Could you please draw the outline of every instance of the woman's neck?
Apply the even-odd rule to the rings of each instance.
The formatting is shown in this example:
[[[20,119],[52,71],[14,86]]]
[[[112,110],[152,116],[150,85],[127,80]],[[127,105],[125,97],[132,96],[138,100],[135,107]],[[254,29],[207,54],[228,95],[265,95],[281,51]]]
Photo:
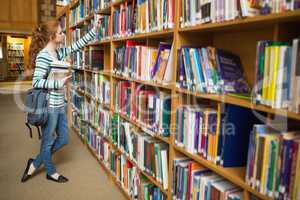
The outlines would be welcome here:
[[[50,51],[53,52],[55,52],[58,47],[56,43],[50,41],[50,43],[49,41],[45,48]]]

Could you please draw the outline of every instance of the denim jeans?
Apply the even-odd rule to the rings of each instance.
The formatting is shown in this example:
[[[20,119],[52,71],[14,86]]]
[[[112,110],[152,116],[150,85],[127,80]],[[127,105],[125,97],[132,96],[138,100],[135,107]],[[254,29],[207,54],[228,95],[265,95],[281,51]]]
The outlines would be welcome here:
[[[40,154],[38,155],[37,156],[33,162],[33,164],[36,169],[40,167],[42,163],[43,163],[46,169],[47,174],[50,175],[56,173],[56,169],[52,161],[52,154],[68,143],[68,131],[66,111],[66,107],[61,107],[57,108],[49,108],[49,113],[47,123],[43,126],[42,127],[42,137],[41,141]],[[55,133],[56,131],[56,135],[55,137]]]

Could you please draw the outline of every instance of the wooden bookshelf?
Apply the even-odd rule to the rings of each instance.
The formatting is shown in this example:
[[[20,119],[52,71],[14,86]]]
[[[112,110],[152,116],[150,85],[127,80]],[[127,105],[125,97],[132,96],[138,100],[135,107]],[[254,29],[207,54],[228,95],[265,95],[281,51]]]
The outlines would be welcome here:
[[[277,14],[237,19],[220,23],[212,23],[202,24],[191,27],[180,28],[178,12],[175,12],[175,24],[174,29],[172,29],[149,33],[142,33],[119,38],[115,38],[111,37],[102,41],[91,42],[86,47],[95,46],[101,46],[110,50],[105,51],[105,66],[103,71],[98,71],[87,69],[79,69],[87,73],[93,73],[105,75],[110,83],[110,105],[101,104],[112,114],[117,113],[124,120],[130,123],[136,128],[141,129],[145,128],[144,124],[130,119],[129,117],[114,110],[113,99],[113,83],[119,81],[128,81],[136,85],[139,84],[154,87],[166,91],[171,94],[172,98],[171,113],[171,124],[176,124],[176,109],[182,104],[177,98],[188,96],[196,98],[205,101],[235,105],[249,109],[265,113],[269,119],[273,116],[280,116],[290,120],[300,120],[300,115],[292,112],[281,109],[275,109],[267,106],[254,104],[251,100],[247,100],[227,95],[209,94],[189,91],[184,89],[180,89],[176,87],[177,52],[174,51],[173,79],[171,84],[166,85],[154,82],[138,80],[131,78],[118,75],[113,73],[113,54],[115,49],[119,44],[123,44],[128,40],[143,40],[148,44],[152,42],[157,43],[162,40],[173,41],[173,46],[177,51],[183,45],[213,46],[219,48],[231,51],[240,56],[247,82],[252,86],[254,85],[256,46],[257,41],[262,40],[272,40],[276,41],[289,40],[300,34],[299,26],[300,24],[300,10],[296,10]],[[168,190],[163,190],[162,185],[151,176],[139,169],[139,173],[145,176],[150,182],[159,187],[164,194],[168,196],[168,200],[172,200],[172,178],[173,174],[172,170],[173,160],[177,154],[182,154],[216,173],[240,187],[244,190],[244,200],[250,200],[250,194],[264,200],[272,199],[251,188],[245,181],[245,167],[231,168],[225,168],[217,165],[197,155],[189,153],[183,148],[176,146],[174,137],[175,129],[173,126],[170,137],[164,137],[154,134],[153,137],[168,144],[169,148],[168,158],[170,159],[168,164],[169,168],[168,177],[169,177]],[[105,164],[99,161],[103,168],[129,200],[130,197],[110,170],[106,168]],[[104,9],[94,12],[98,14],[112,14],[114,9],[125,1],[119,1],[112,3]],[[115,146],[109,138],[106,138],[112,148],[124,155],[127,159],[134,163],[122,150]],[[82,26],[87,21],[91,20],[92,14],[75,25],[71,29]],[[87,98],[93,99],[100,104],[93,96],[77,88],[73,88]],[[78,5],[79,1],[75,1],[68,7],[71,9]],[[179,0],[175,0],[175,10],[178,11],[179,4]],[[88,147],[92,154],[99,160],[93,151]],[[94,127],[100,135],[101,131]]]

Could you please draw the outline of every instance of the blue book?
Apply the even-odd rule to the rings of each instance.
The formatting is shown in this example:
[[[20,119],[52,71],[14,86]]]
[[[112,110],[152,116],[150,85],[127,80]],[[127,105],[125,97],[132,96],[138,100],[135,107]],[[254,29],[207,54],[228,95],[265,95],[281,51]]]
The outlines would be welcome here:
[[[218,72],[219,72],[220,81],[222,82],[221,87],[222,92],[225,93],[249,93],[250,89],[244,77],[243,70],[240,58],[236,55],[227,51],[221,50],[222,49],[217,49],[217,56],[216,54]]]
[[[221,125],[222,127],[223,143],[221,159],[221,165],[224,167],[238,167],[246,165],[249,140],[249,136],[254,124],[259,122],[252,110],[233,105],[225,105],[225,110]]]

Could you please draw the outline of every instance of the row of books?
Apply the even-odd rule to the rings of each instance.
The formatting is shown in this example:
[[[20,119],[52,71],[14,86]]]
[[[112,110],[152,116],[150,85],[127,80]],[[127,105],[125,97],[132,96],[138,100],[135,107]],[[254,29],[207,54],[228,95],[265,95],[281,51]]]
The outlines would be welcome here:
[[[110,169],[114,174],[117,178],[117,179],[125,190],[133,200],[165,200],[167,199],[165,195],[161,192],[160,188],[156,186],[152,183],[145,177],[144,176],[139,174],[137,167],[132,164],[125,156],[121,154],[121,155],[116,152],[113,149],[110,154]]]
[[[146,177],[139,173],[138,169],[134,163],[126,158],[124,155],[114,149],[111,148],[109,143],[105,137],[96,133],[94,129],[91,126],[90,128],[88,123],[83,122],[84,127],[81,131],[85,132],[80,136],[85,139],[87,143],[97,156],[99,160],[101,160],[108,169],[114,174],[117,179],[121,184],[122,188],[127,192],[132,199],[137,200],[147,200],[151,199],[156,200],[167,200],[166,196],[161,192],[160,188],[151,183]]]
[[[24,57],[24,51],[22,50],[14,50],[8,49],[7,53],[9,57]]]
[[[132,2],[126,2],[121,4],[119,9],[114,10],[112,18],[113,18],[113,37],[116,38],[128,36],[133,34],[160,31],[174,27],[174,0],[136,0],[138,1],[133,0]]]
[[[175,143],[177,146],[185,148],[190,153],[199,155],[204,158],[216,164],[226,167],[236,167],[245,166],[247,161],[247,149],[249,141],[249,135],[253,125],[257,120],[251,110],[237,106],[231,105],[224,105],[219,110],[209,105],[185,105],[180,107],[176,111],[176,122]]]
[[[87,73],[86,79],[87,83],[86,85],[90,87],[90,94],[101,103],[109,106],[110,102],[110,83],[108,79],[104,76],[96,73]]]
[[[300,54],[299,39],[294,39],[292,43],[284,42],[262,41],[257,42],[256,76],[256,86],[254,91],[255,99],[256,103],[267,105],[273,108],[283,108],[293,112],[300,113],[300,60]]]
[[[170,95],[164,92],[149,88],[149,89],[141,85],[137,85],[132,92],[131,83],[127,81],[122,81],[115,84],[114,89],[114,108],[115,112],[118,112],[143,125],[147,131],[151,134],[156,134],[168,137],[170,133],[170,116],[171,102]]]
[[[89,68],[95,70],[100,71],[104,69],[104,50],[100,47],[96,47],[92,46],[90,47],[85,49],[83,53],[84,62],[84,68]]]
[[[70,10],[69,23],[70,26],[73,26],[77,24],[83,20],[85,16],[84,0],[79,0],[79,4],[74,8]]]
[[[85,0],[84,4],[85,10],[85,16],[89,16],[93,14],[102,9],[107,8],[110,4],[110,0]]]
[[[162,184],[164,189],[168,189],[168,145],[165,143],[154,139],[146,133],[139,131],[134,130],[133,126],[129,123],[121,120],[118,114],[114,114],[112,120],[112,126],[111,139],[114,144],[120,149],[143,171],[154,177],[158,182]]]
[[[71,90],[71,100],[72,104],[78,112],[79,111],[83,108],[82,107],[84,101],[84,97],[79,94],[74,90]]]
[[[189,158],[185,157],[178,157],[173,159],[173,178],[172,191],[173,199],[186,199],[201,200],[205,199],[220,200],[226,199],[231,200],[243,200],[243,190],[239,187],[221,177],[210,170],[200,165],[194,161]]]
[[[245,0],[211,0],[207,1],[187,0],[181,0],[179,4],[180,25],[183,29],[183,27],[194,26],[198,24],[207,23],[211,23],[222,22],[236,19],[242,17],[248,17],[260,15],[266,15],[272,13],[278,13],[283,12],[289,10],[294,10],[300,8],[300,4],[298,1],[276,0],[269,0],[271,1],[263,0],[257,0],[253,1]]]
[[[99,18],[100,24],[99,30],[97,30],[96,37],[98,41],[110,39],[111,33],[111,28],[110,30],[111,24],[111,16],[109,15],[98,15],[97,19],[98,18]]]
[[[95,130],[100,130],[102,135],[107,135],[109,134],[110,120],[110,115],[109,111],[103,108],[102,107],[102,106],[98,104],[94,101],[90,99],[89,100],[86,98],[83,105],[81,107],[80,113],[81,119],[91,124],[93,128],[97,129]]]
[[[253,126],[253,130],[250,136],[250,140],[248,154],[248,159],[246,175],[246,182],[259,192],[275,199],[290,199],[295,200],[300,199],[300,193],[299,189],[300,185],[300,136],[299,132],[283,132],[278,129],[278,125],[268,126],[261,124],[257,124]],[[281,128],[282,124],[278,124]]]
[[[73,52],[72,56],[71,56],[73,68],[76,69],[83,69],[84,66],[83,61],[83,51],[75,51],[77,52]]]
[[[85,89],[84,73],[81,71],[77,70],[73,70],[72,73],[72,83],[75,88],[78,88],[84,91]]]
[[[172,59],[173,57],[171,45],[166,43],[160,43],[158,48],[145,46],[145,43],[141,42],[131,41],[126,41],[126,46],[117,47],[114,51],[114,73],[127,77],[131,77],[140,80],[149,81],[153,81],[166,84],[171,82],[172,76]]]
[[[75,129],[79,130],[81,126],[81,122],[80,117],[78,113],[78,112],[75,111],[73,107],[72,115],[71,113],[72,117],[72,125]]]
[[[180,50],[178,50],[177,82],[177,87],[187,89],[193,91],[208,93],[249,93],[250,89],[244,77],[242,65],[239,56],[227,51],[213,47],[199,48],[188,47],[182,46]]]
[[[87,28],[88,27],[84,26],[80,28],[77,28],[71,31],[71,39],[72,43],[76,42],[77,41],[84,36],[87,32]]]

